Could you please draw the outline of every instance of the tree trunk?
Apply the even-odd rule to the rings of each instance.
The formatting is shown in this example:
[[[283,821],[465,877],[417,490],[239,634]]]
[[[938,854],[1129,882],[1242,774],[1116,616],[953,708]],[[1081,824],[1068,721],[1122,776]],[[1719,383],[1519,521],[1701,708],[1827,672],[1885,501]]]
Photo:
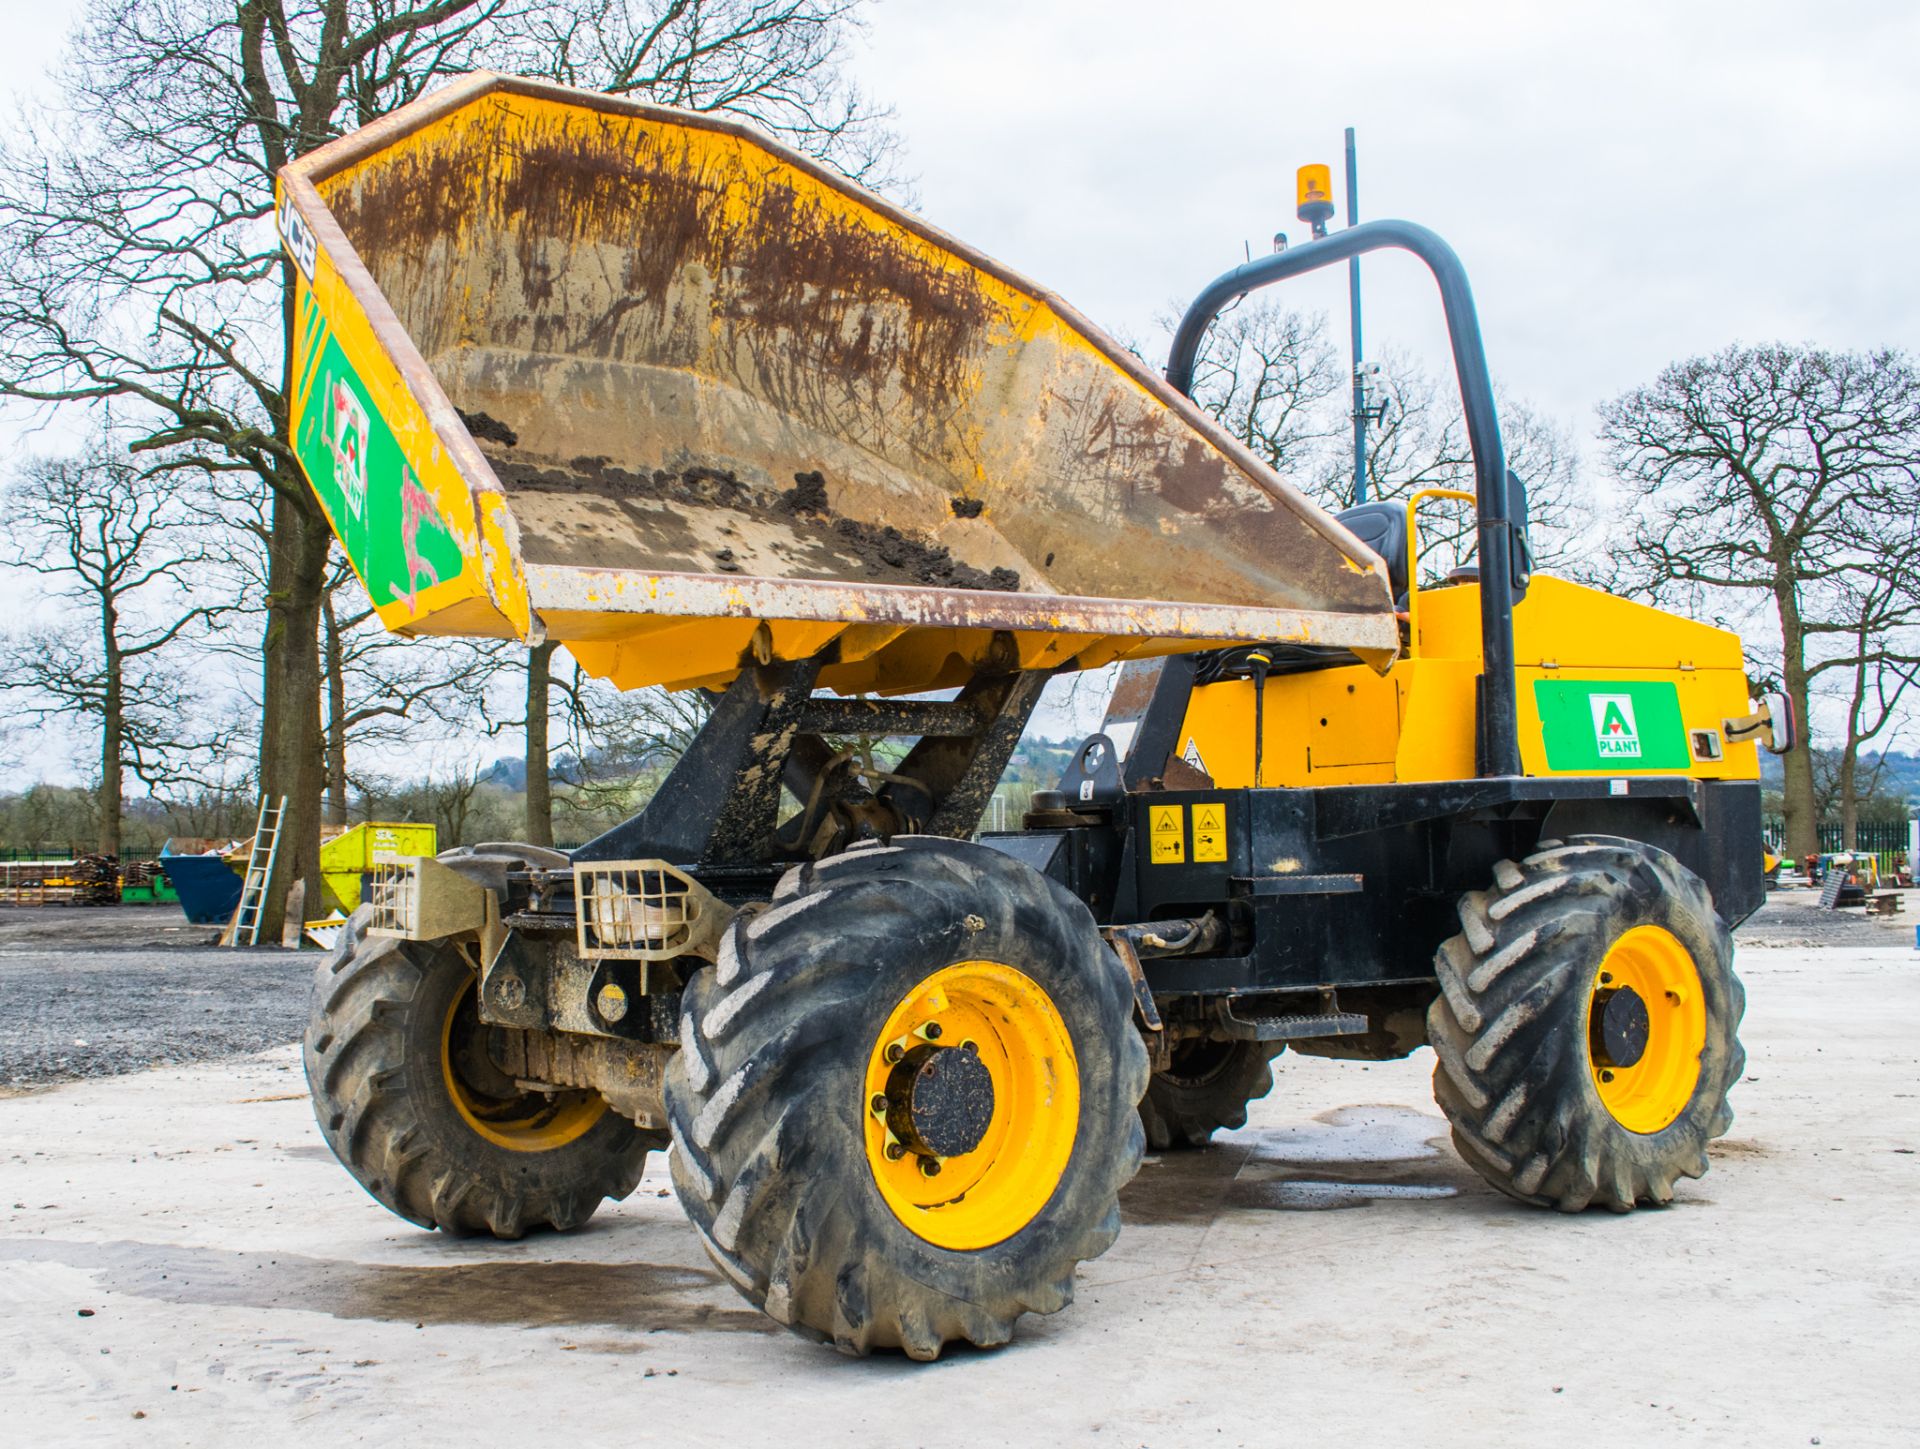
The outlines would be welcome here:
[[[1858,757],[1860,742],[1850,729],[1838,770],[1837,791],[1839,800],[1842,834],[1841,849],[1851,852],[1857,848],[1858,798]]]
[[[327,793],[327,824],[344,827],[348,824],[348,804],[346,766],[347,710],[344,677],[344,645],[337,623],[332,590],[327,590],[323,605],[327,712],[325,730]]]
[[[1803,739],[1799,746],[1781,757],[1784,775],[1783,803],[1784,825],[1783,852],[1796,862],[1818,852],[1818,812],[1812,765],[1810,691],[1805,658],[1805,640],[1798,605],[1790,580],[1776,584],[1776,600],[1782,632],[1784,688],[1800,721]]]
[[[124,700],[123,679],[124,662],[119,651],[116,609],[110,599],[103,599],[102,615],[104,679],[101,737],[101,774],[98,792],[98,823],[97,848],[100,854],[119,857],[122,845]]]
[[[272,803],[286,797],[274,870],[262,904],[260,931],[262,939],[279,939],[288,889],[295,880],[306,881],[305,900],[319,903],[324,898],[318,863],[321,807],[324,784],[319,633],[330,537],[326,523],[311,503],[283,488],[275,491],[268,555],[268,612],[263,646],[263,714],[260,755],[261,791]]]
[[[525,729],[525,749],[526,839],[529,844],[549,846],[553,843],[549,732],[551,661],[557,644],[548,642],[532,648],[528,654]]]

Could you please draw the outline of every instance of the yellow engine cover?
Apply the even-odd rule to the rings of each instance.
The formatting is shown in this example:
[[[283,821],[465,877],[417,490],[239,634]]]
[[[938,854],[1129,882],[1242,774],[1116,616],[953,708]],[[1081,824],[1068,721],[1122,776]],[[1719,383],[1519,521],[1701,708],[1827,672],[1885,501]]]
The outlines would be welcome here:
[[[1727,742],[1722,722],[1751,708],[1740,640],[1732,633],[1557,578],[1537,574],[1514,616],[1522,770],[1528,775],[1683,775],[1705,779],[1757,779],[1757,746]],[[1361,664],[1269,678],[1265,687],[1260,778],[1255,780],[1252,682],[1232,681],[1196,688],[1180,736],[1180,755],[1222,787],[1334,785],[1470,778],[1474,773],[1475,680],[1481,669],[1478,585],[1464,584],[1422,591],[1414,646],[1383,675]]]

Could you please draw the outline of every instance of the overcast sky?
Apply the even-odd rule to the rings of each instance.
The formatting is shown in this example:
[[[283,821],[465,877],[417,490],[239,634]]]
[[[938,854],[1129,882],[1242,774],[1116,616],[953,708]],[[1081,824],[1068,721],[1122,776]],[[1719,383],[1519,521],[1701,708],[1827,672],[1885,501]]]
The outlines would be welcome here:
[[[1920,274],[1913,257],[1920,213],[1920,6],[1909,0],[1611,0],[1607,3],[1397,0],[1344,5],[1145,0],[884,0],[873,7],[857,63],[864,88],[894,108],[924,215],[1063,295],[1098,322],[1163,352],[1155,320],[1282,230],[1305,237],[1292,212],[1294,167],[1318,159],[1339,169],[1343,127],[1359,129],[1362,217],[1397,215],[1429,224],[1455,244],[1473,276],[1494,369],[1511,390],[1562,419],[1586,447],[1596,405],[1676,359],[1740,340],[1786,339],[1854,349],[1920,341]],[[1416,351],[1438,368],[1446,357],[1430,283],[1409,259],[1368,262],[1368,343]],[[17,93],[41,82],[79,0],[8,0],[0,90]],[[1344,336],[1344,280],[1297,283],[1288,300],[1329,311]]]
[[[1154,319],[1281,230],[1304,237],[1292,215],[1294,167],[1318,159],[1339,167],[1343,127],[1359,128],[1362,216],[1399,215],[1431,225],[1455,244],[1473,274],[1495,370],[1510,387],[1588,433],[1594,405],[1679,357],[1741,339],[1809,340],[1836,346],[1913,345],[1920,322],[1920,273],[1911,260],[1920,213],[1920,7],[1909,0],[1611,0],[1607,3],[1393,0],[1352,5],[1143,0],[880,0],[857,59],[864,87],[893,106],[927,217],[1069,298],[1099,323],[1160,347]],[[1390,258],[1368,266],[1369,339],[1444,356],[1431,289],[1412,261]],[[40,82],[79,0],[9,0],[0,89],[14,93]],[[1333,277],[1290,293],[1344,322],[1344,285]]]
[[[896,0],[875,10],[862,67],[871,91],[894,104],[928,217],[1066,295],[1096,320],[1145,337],[1156,314],[1283,230],[1305,237],[1292,215],[1294,167],[1320,159],[1339,168],[1343,127],[1359,130],[1362,216],[1397,215],[1429,224],[1453,242],[1473,275],[1495,370],[1512,387],[1588,433],[1594,406],[1676,358],[1742,339],[1804,339],[1837,346],[1912,345],[1920,318],[1920,273],[1911,260],[1920,212],[1920,5],[1883,0],[1511,3],[1380,0],[1351,6],[1103,0],[1099,3]],[[1437,350],[1436,302],[1416,263],[1396,258],[1368,265],[1369,337]],[[1300,294],[1345,322],[1342,279]]]

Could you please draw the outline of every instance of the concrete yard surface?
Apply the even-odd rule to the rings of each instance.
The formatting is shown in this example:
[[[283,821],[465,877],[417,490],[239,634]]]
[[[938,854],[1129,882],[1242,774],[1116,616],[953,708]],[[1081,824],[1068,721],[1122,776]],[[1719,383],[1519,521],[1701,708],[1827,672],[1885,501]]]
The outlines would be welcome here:
[[[1076,1303],[998,1352],[952,1351],[937,1364],[847,1359],[781,1332],[742,1302],[706,1261],[656,1157],[639,1192],[574,1235],[500,1244],[421,1232],[385,1213],[336,1166],[311,1119],[296,1049],[40,1089],[0,1101],[0,1443],[527,1445],[1556,1445],[1582,1442],[1858,1446],[1920,1443],[1920,959],[1911,948],[1755,945],[1741,949],[1750,1057],[1732,1132],[1670,1210],[1565,1217],[1508,1203],[1460,1164],[1429,1094],[1430,1053],[1383,1066],[1282,1057],[1277,1090],[1210,1151],[1151,1158],[1124,1198],[1128,1226],[1113,1251],[1084,1270]]]

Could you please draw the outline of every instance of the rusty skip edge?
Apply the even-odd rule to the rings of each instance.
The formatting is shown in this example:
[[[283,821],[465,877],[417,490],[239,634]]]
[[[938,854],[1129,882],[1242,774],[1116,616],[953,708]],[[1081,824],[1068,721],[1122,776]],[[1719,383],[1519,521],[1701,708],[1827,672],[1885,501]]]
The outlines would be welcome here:
[[[1089,634],[1168,640],[1235,640],[1312,643],[1397,654],[1400,642],[1395,615],[1084,596],[931,588],[897,585],[667,573],[536,564],[527,567],[528,586],[535,608],[597,613],[832,622]]]
[[[1391,619],[1391,595],[1384,562],[1335,519],[1276,478],[1268,467],[1196,405],[1059,296],[877,194],[791,150],[749,124],[481,69],[462,77],[288,164],[280,173],[289,200],[331,257],[343,281],[364,306],[372,330],[416,395],[447,450],[475,493],[477,525],[481,491],[504,496],[500,482],[382,293],[318,193],[316,184],[495,91],[543,98],[587,109],[733,136],[765,150],[786,164],[860,201],[883,219],[942,247],[971,266],[1032,297],[1084,337],[1110,363],[1207,440],[1279,506],[1286,508],[1381,583],[1382,613]],[[517,532],[503,508],[513,572],[521,572]],[[538,618],[531,621],[532,643],[544,637]]]

